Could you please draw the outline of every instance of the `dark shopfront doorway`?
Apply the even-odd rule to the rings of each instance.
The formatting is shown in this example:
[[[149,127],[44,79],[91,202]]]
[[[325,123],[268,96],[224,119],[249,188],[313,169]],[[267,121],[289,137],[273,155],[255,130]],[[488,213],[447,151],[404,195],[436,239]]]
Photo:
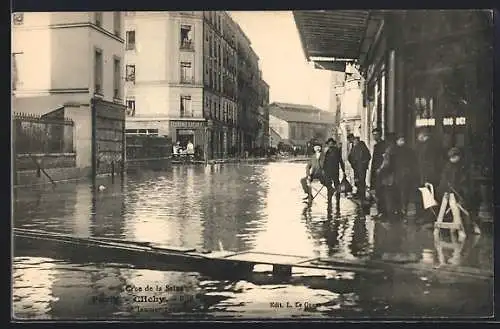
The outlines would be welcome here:
[[[478,82],[474,78],[477,74],[472,74],[470,66],[460,66],[444,70],[438,74],[420,74],[410,79],[409,107],[412,111],[411,120],[408,124],[410,129],[406,131],[415,133],[411,138],[416,142],[419,131],[427,131],[431,133],[435,143],[439,144],[443,151],[443,155],[452,147],[459,147],[464,153],[466,158],[474,162],[488,162],[488,159],[480,159],[481,153],[487,152],[482,145],[485,133],[487,136],[489,129],[487,119],[491,112],[486,103],[482,101],[484,90],[480,90]]]
[[[189,141],[193,142],[193,144],[195,144],[194,137],[194,131],[192,130],[177,129],[176,141],[179,142],[180,142],[181,146],[185,149]]]

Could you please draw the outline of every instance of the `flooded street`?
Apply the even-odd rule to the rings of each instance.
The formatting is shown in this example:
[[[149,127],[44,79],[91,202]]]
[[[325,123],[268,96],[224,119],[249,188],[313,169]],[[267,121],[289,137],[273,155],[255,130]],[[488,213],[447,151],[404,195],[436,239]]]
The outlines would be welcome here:
[[[326,191],[321,191],[309,210],[304,208],[302,191],[298,180],[304,173],[304,163],[272,163],[267,164],[226,164],[207,166],[175,166],[169,171],[129,175],[123,182],[104,177],[98,181],[107,188],[94,195],[88,182],[59,184],[55,187],[37,187],[15,190],[13,227],[45,230],[85,237],[109,237],[127,240],[156,242],[164,245],[211,250],[245,251],[250,250],[315,257],[337,256],[346,259],[381,259],[388,253],[431,255],[436,265],[440,262],[490,271],[493,266],[493,239],[487,229],[480,237],[468,237],[464,245],[441,248],[430,231],[419,227],[412,221],[389,224],[374,221],[370,215],[359,215],[358,205],[343,196],[330,215],[327,211]],[[493,308],[493,281],[428,275],[412,272],[390,277],[359,275],[347,272],[294,269],[294,276],[287,282],[276,281],[269,276],[270,267],[256,266],[253,277],[237,280],[222,280],[200,273],[174,268],[170,270],[142,269],[117,263],[111,258],[107,263],[80,261],[63,250],[34,250],[15,249],[13,264],[13,311],[16,318],[71,319],[149,318],[161,319],[178,316],[207,317],[364,317],[389,316],[490,316]],[[275,307],[270,303],[283,303],[284,308]]]

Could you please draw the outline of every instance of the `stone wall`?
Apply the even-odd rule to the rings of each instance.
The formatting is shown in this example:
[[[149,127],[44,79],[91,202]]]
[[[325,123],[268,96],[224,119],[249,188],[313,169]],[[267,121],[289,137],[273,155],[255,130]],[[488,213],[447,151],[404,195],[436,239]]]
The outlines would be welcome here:
[[[85,179],[91,176],[91,172],[90,168],[82,169],[74,167],[70,168],[56,168],[44,169],[45,172],[50,176],[53,181],[57,182],[61,182],[65,181]],[[38,185],[51,184],[51,180],[42,172],[38,172],[37,170],[24,170],[17,172],[17,179],[14,179],[14,187],[29,186]]]
[[[40,167],[45,169],[58,168],[70,168],[76,166],[76,153],[51,153],[49,154],[18,154],[16,158],[16,168],[18,171],[29,170],[36,170],[39,168],[35,162],[36,161]]]

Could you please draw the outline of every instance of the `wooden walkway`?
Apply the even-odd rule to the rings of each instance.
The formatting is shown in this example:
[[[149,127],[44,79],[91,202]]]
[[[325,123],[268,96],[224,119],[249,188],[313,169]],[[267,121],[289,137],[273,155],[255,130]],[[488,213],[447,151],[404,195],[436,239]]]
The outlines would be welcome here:
[[[222,271],[230,271],[234,274],[252,272],[255,265],[269,265],[273,267],[273,275],[280,277],[288,277],[292,275],[292,268],[303,268],[354,272],[361,274],[388,274],[396,270],[411,271],[430,271],[445,274],[473,277],[481,279],[493,279],[493,273],[472,268],[435,267],[419,263],[397,264],[385,261],[352,261],[335,258],[314,258],[302,256],[250,251],[241,252],[223,251],[206,251],[187,248],[167,246],[148,242],[127,241],[119,239],[105,238],[76,237],[71,235],[36,230],[13,228],[14,238],[14,244],[18,238],[37,245],[45,243],[53,243],[67,247],[75,247],[84,252],[117,252],[126,257],[139,257],[143,259],[150,259],[156,262],[171,263],[179,262],[183,264],[194,264],[206,269],[216,269]]]

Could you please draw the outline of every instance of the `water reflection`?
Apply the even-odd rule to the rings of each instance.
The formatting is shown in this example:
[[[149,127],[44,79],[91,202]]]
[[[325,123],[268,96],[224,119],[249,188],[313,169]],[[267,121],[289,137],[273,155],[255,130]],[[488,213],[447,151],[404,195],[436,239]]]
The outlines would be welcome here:
[[[53,283],[56,275],[55,271],[56,265],[52,259],[32,259],[27,257],[23,257],[17,261],[22,264],[13,268],[13,289],[14,317],[19,318],[50,319],[49,314],[51,310],[51,303],[58,298],[53,295]]]
[[[431,231],[418,227],[412,222],[381,223],[359,213],[357,204],[343,197],[330,210],[325,198],[326,191],[321,192],[310,207],[305,207],[301,199],[303,194],[298,180],[303,174],[304,164],[273,163],[268,165],[247,165],[177,166],[166,172],[143,172],[112,183],[108,177],[97,182],[107,187],[103,192],[94,192],[86,182],[59,184],[54,188],[18,189],[14,205],[14,226],[74,234],[80,236],[107,236],[129,240],[150,241],[167,245],[215,250],[253,250],[318,257],[336,256],[348,259],[377,258],[396,253],[425,255],[424,260],[456,266],[471,266],[491,270],[493,265],[492,236],[487,233],[458,245],[448,241],[436,241]],[[131,296],[122,289],[127,285],[178,284],[192,287],[195,295],[191,303],[176,309],[180,312],[206,311],[215,315],[311,316],[357,314],[391,314],[404,313],[404,309],[433,310],[438,316],[447,302],[448,312],[460,314],[462,303],[467,303],[470,311],[486,308],[492,297],[486,293],[489,287],[459,286],[451,279],[446,284],[438,280],[422,281],[405,277],[387,280],[376,278],[363,279],[350,273],[301,271],[304,276],[319,276],[317,284],[294,283],[269,284],[246,281],[230,282],[201,278],[199,273],[175,271],[147,271],[121,268],[113,265],[90,265],[62,264],[52,259],[18,257],[15,261],[14,280],[14,297],[15,313],[21,316],[59,317],[162,317],[163,313],[134,312],[137,302],[127,300],[128,307],[112,302],[103,305],[91,303],[96,295],[108,301],[125,300]],[[269,309],[269,301],[282,298],[284,293],[297,298],[304,296],[312,303],[320,304],[314,312],[277,312]],[[155,301],[145,303],[145,308],[154,308]],[[477,306],[471,305],[474,299],[481,299]],[[52,250],[54,254],[62,254],[62,250]],[[169,305],[176,305],[169,296]],[[351,281],[342,287],[341,281]],[[34,288],[30,280],[37,284]]]
[[[415,225],[414,221],[387,223],[382,223],[360,213],[356,203],[344,197],[338,201],[334,200],[332,210],[327,206],[326,191],[319,192],[311,207],[305,207],[301,199],[303,194],[298,180],[303,172],[303,164],[283,163],[274,163],[269,165],[221,164],[206,166],[175,166],[164,172],[145,172],[125,177],[124,181],[117,180],[113,183],[110,178],[100,178],[96,184],[107,186],[103,192],[94,192],[86,182],[58,184],[55,189],[39,187],[17,190],[14,206],[14,223],[16,227],[35,228],[84,236],[106,236],[131,240],[149,241],[167,245],[214,250],[223,249],[236,251],[253,250],[311,256],[336,256],[350,259],[371,257],[382,258],[384,254],[398,253],[411,253],[421,255],[424,249],[436,250],[432,233]],[[492,236],[485,231],[467,255],[463,256],[460,264],[492,269]]]

